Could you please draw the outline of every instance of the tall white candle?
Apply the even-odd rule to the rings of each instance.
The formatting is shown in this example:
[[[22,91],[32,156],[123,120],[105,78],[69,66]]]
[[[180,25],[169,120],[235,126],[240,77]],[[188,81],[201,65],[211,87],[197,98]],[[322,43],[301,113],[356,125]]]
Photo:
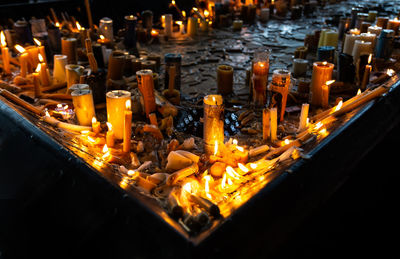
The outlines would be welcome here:
[[[66,82],[66,74],[65,67],[67,64],[67,56],[65,55],[60,55],[56,54],[58,55],[54,55],[53,78],[55,82],[56,83],[62,83]]]

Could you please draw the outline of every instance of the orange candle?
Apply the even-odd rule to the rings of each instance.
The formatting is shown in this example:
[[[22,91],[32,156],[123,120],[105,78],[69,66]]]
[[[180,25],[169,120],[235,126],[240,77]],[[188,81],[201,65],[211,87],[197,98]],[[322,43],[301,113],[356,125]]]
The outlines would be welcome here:
[[[29,54],[27,53],[23,53],[19,55],[20,67],[20,76],[24,77],[25,78],[27,76],[28,70]]]
[[[46,62],[45,64],[44,61],[44,60],[41,54],[39,54],[38,57],[40,62],[39,65],[40,69],[39,70],[39,75],[41,80],[41,84],[44,86],[46,86],[50,85],[50,80],[48,71]]]
[[[126,107],[124,125],[124,131],[123,148],[123,152],[128,153],[130,152],[131,146],[131,142],[132,122],[132,116],[131,105],[131,101],[130,99],[126,101]]]
[[[327,81],[331,80],[332,76],[332,73],[334,65],[330,63],[326,62],[315,62],[313,65],[313,69],[311,87],[311,104],[318,106],[322,106],[322,87]]]
[[[1,50],[3,62],[3,69],[4,73],[9,74],[10,74],[11,70],[10,65],[10,60],[9,49],[8,49],[4,33],[5,32],[1,31]]]
[[[39,72],[38,74],[39,65],[38,68],[33,74],[34,91],[34,95],[36,99],[37,98],[41,95],[41,87],[39,77]]]
[[[100,133],[101,129],[101,126],[99,121],[97,121],[96,117],[93,117],[92,120],[92,131],[97,134]]]
[[[113,147],[115,144],[115,139],[114,132],[112,128],[112,124],[108,122],[107,121],[108,132],[107,130],[106,139],[106,143],[108,147]]]

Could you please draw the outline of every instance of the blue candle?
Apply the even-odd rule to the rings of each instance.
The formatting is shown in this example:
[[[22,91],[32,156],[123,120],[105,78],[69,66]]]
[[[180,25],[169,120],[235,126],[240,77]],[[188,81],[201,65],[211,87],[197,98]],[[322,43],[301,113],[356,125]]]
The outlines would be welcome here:
[[[377,40],[375,53],[377,58],[381,58],[385,59],[389,58],[392,52],[393,46],[393,37],[394,31],[392,30],[387,29],[383,29],[380,34]]]

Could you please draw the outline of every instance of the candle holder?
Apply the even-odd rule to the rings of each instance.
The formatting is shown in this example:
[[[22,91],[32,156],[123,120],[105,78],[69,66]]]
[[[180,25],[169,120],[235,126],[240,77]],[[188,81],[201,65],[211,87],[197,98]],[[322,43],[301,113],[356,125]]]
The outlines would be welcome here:
[[[105,17],[101,19],[99,23],[99,30],[102,35],[106,38],[112,41],[113,39],[113,20],[107,17]]]
[[[284,120],[284,115],[287,101],[287,97],[289,90],[291,80],[290,79],[290,71],[283,69],[278,69],[273,71],[272,80],[268,90],[268,108],[277,108],[278,116],[278,121],[280,122]]]
[[[204,97],[204,113],[203,117],[204,121],[203,128],[203,137],[205,144],[205,152],[208,156],[214,154],[215,144],[219,144],[223,143],[224,139],[224,110],[223,99],[221,95],[208,95]]]
[[[107,92],[106,97],[107,119],[108,122],[111,123],[115,136],[115,138],[119,139],[123,139],[124,129],[124,124],[125,116],[124,112],[126,109],[126,101],[131,100],[131,94],[129,91],[119,90],[115,90]]]
[[[253,67],[252,76],[252,82],[253,80],[252,89],[252,100],[254,105],[261,107],[265,105],[267,100],[267,88],[269,69],[269,65],[270,49],[263,49],[255,52],[253,62],[252,69]]]

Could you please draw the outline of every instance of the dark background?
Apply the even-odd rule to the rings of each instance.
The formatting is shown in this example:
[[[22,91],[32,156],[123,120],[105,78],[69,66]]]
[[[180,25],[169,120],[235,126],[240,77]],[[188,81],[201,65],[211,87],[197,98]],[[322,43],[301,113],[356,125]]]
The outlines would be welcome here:
[[[302,257],[320,258],[331,257],[361,257],[398,258],[399,226],[399,176],[400,170],[398,165],[400,141],[400,129],[398,125],[391,125],[393,129],[353,170],[351,175],[328,201],[320,206],[288,239],[285,245],[277,250],[275,257],[295,258]],[[45,229],[46,224],[44,214],[57,206],[57,201],[51,198],[60,195],[60,190],[48,190],[30,207],[21,211],[16,204],[16,199],[10,195],[4,195],[11,186],[5,186],[0,184],[3,193],[0,197],[0,258],[20,258],[19,256],[29,257],[30,251],[34,251],[38,245],[45,246],[49,241],[49,250],[56,249],[51,247],[58,243],[57,249],[66,249],[75,237],[65,236],[56,229]],[[29,3],[29,8],[21,1],[0,1],[0,17],[1,25],[7,25],[7,18],[18,19],[25,17],[28,21],[33,14],[38,17],[48,16],[48,8],[53,6],[56,12],[66,11],[71,15],[75,15],[82,24],[87,26],[86,12],[83,6],[83,1],[50,1],[42,3]],[[169,1],[106,1],[92,0],[93,19],[95,23],[102,17],[107,16],[113,18],[117,27],[117,21],[127,14],[140,12],[147,9],[151,9],[157,18],[168,7]],[[105,236],[115,233],[110,226],[106,228],[91,222],[98,229],[86,238],[86,243],[81,244],[73,254],[80,254],[79,249],[83,249],[81,253],[91,257],[102,257],[101,251],[105,250],[109,252],[114,248],[111,243],[109,248],[103,247],[97,251],[90,252],[85,250],[85,246],[91,247],[95,244],[107,246],[103,240]],[[177,4],[184,10],[193,6],[192,1],[176,0]],[[9,251],[21,249],[18,257],[11,257]],[[0,166],[0,173],[4,170],[4,166]],[[65,254],[63,250],[58,250],[61,255]],[[69,197],[64,197],[64,202]]]

